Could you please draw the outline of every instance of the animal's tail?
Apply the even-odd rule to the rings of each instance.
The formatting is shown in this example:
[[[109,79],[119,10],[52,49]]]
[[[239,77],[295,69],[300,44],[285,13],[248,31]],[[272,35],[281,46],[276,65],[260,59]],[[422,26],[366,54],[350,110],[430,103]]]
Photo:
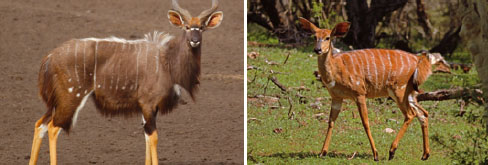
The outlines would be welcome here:
[[[43,123],[47,124],[51,119],[51,115],[56,105],[55,88],[53,77],[53,75],[51,75],[53,72],[52,68],[49,67],[50,57],[51,56],[48,56],[44,57],[41,63],[41,67],[39,73],[38,82],[39,94],[40,96],[47,106],[48,109],[46,113],[42,123]]]
[[[413,75],[412,76],[413,82],[413,86],[414,90],[419,91],[418,86],[419,86],[427,80],[427,79],[431,74],[432,73],[431,68],[431,64],[428,57],[427,58],[427,53],[422,53],[418,58],[417,68],[415,70]]]

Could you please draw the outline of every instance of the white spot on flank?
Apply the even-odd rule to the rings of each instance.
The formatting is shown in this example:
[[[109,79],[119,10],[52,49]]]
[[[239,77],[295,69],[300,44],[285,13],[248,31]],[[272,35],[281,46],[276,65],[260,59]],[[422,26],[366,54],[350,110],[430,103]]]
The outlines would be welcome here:
[[[72,119],[73,119],[72,126],[73,128],[75,124],[76,124],[77,118],[78,115],[80,110],[82,109],[86,102],[89,96],[92,94],[93,90],[91,91],[86,95],[83,98],[81,102],[76,109],[75,113]]]
[[[73,89],[73,87],[69,88],[68,89],[69,93],[72,93]]]
[[[360,85],[360,81],[356,81],[356,85]]]
[[[86,91],[85,89],[84,94],[87,94],[87,90]]]
[[[81,89],[83,87],[81,86],[77,87]]]
[[[406,86],[406,84],[402,86],[401,85],[400,89],[404,89]]]
[[[38,138],[41,139],[42,139],[45,134],[46,133],[48,129],[46,125],[45,124],[41,124],[37,129],[40,131],[39,134]]]
[[[77,92],[76,97],[80,97],[80,93],[78,93]]]
[[[98,85],[98,88],[101,88],[101,85]]]
[[[124,87],[123,85],[122,90],[125,90],[125,86]]]
[[[72,81],[71,77],[69,80],[68,78],[68,82],[71,82]]]

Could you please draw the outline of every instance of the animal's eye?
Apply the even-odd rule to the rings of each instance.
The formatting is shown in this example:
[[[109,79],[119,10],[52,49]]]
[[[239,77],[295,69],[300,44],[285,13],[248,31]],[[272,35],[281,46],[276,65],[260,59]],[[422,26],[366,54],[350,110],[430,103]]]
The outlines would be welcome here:
[[[325,41],[326,40],[329,40],[330,38],[331,37],[326,37]]]
[[[189,30],[191,28],[189,26],[185,26],[185,30]]]

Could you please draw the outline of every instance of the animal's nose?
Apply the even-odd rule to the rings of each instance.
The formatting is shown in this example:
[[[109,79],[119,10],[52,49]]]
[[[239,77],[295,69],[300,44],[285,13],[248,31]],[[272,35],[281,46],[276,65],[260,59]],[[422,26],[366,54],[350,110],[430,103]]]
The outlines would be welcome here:
[[[322,53],[321,48],[314,48],[314,52],[318,54],[321,54]]]

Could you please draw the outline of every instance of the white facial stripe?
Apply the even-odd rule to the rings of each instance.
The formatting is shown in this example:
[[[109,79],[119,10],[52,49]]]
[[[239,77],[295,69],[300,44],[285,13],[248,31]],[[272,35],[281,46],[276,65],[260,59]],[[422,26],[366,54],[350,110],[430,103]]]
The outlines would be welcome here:
[[[190,28],[191,31],[201,31],[201,29],[199,28]]]

